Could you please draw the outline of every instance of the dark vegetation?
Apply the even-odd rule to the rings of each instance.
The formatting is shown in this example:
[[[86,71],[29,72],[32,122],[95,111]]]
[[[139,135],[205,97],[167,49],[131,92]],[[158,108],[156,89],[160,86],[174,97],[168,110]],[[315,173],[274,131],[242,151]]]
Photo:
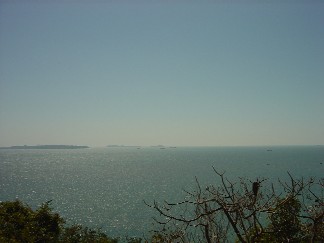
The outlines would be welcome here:
[[[150,242],[154,243],[171,242],[263,242],[324,242],[324,179],[295,179],[288,173],[290,180],[286,182],[279,181],[276,191],[274,185],[265,182],[268,180],[259,178],[254,181],[241,178],[236,182],[229,181],[223,173],[214,170],[219,180],[219,184],[203,188],[196,179],[196,190],[187,193],[183,201],[175,203],[170,202],[146,204],[158,213],[158,217],[154,218],[155,222],[155,228],[144,240],[139,238],[110,238],[99,230],[94,230],[78,225],[67,226],[63,218],[58,214],[53,212],[50,206],[50,202],[45,203],[36,210],[32,210],[29,206],[19,201],[0,203],[0,242],[94,242],[111,243],[123,241],[130,243]]]
[[[86,228],[79,225],[65,226],[65,221],[59,214],[52,212],[49,201],[45,203],[35,211],[28,206],[17,200],[12,202],[0,202],[0,242],[24,242],[29,243],[33,242],[37,243],[46,242],[66,242],[70,243],[85,242],[116,243],[118,239],[113,239],[106,236],[105,234],[98,231]]]

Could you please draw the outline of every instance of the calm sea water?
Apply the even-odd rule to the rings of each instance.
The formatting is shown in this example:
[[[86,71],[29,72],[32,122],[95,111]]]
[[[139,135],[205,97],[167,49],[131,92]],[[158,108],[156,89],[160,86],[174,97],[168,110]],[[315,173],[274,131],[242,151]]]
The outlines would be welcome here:
[[[152,216],[157,214],[144,204],[143,200],[149,202],[166,200],[171,201],[181,200],[185,194],[182,189],[191,190],[195,189],[195,175],[202,184],[217,184],[218,180],[213,171],[212,166],[221,171],[226,171],[226,175],[234,180],[240,177],[246,177],[254,181],[257,177],[267,178],[271,181],[287,178],[287,171],[297,178],[302,176],[306,177],[313,176],[321,179],[324,174],[324,146],[286,146],[282,147],[202,147],[170,148],[162,149],[155,147],[147,147],[139,149],[134,147],[122,148],[96,148],[76,150],[0,150],[0,201],[19,199],[27,203],[32,207],[36,207],[49,200],[53,200],[52,207],[72,223],[79,223],[91,227],[101,227],[103,231],[112,236],[124,235],[141,236],[143,232],[148,232],[152,227]]]

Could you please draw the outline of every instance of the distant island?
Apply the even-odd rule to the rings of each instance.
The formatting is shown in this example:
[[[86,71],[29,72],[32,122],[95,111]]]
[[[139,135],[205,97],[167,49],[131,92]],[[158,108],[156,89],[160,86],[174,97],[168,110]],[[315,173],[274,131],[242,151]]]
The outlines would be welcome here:
[[[111,144],[113,145],[108,145],[105,147],[111,148],[126,147],[126,148],[129,147],[140,147],[142,146],[130,145],[117,145]]]
[[[88,146],[84,146],[68,145],[38,145],[32,146],[25,145],[21,146],[17,146],[5,147],[0,147],[0,149],[80,149],[89,148]]]

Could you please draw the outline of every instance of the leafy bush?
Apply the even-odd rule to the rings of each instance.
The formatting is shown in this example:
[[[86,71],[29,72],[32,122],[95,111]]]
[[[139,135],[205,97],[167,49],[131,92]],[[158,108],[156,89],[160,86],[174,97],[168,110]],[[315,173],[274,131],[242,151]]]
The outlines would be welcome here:
[[[77,225],[66,227],[64,219],[59,214],[52,212],[50,205],[50,201],[43,204],[41,207],[34,211],[27,205],[18,200],[11,202],[0,202],[0,242],[7,242],[14,243],[18,242],[35,243],[48,242],[85,243],[92,243],[96,242],[101,243],[117,243],[119,240],[110,238],[103,233],[98,231]]]
[[[0,202],[0,240],[3,242],[57,242],[59,238],[61,232],[63,228],[64,221],[57,213],[53,213],[50,208],[49,205],[50,202],[44,203],[38,210],[34,211],[28,206],[19,201],[12,202]]]

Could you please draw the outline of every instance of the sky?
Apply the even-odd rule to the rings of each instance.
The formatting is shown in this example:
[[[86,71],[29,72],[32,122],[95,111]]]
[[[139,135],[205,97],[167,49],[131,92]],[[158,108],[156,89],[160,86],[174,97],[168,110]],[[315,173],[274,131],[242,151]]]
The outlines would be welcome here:
[[[0,0],[0,146],[50,144],[67,144],[97,146],[112,144],[134,145],[209,146],[290,145],[324,145],[324,1],[198,1],[98,1],[18,1]]]

